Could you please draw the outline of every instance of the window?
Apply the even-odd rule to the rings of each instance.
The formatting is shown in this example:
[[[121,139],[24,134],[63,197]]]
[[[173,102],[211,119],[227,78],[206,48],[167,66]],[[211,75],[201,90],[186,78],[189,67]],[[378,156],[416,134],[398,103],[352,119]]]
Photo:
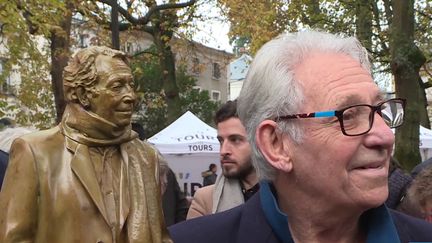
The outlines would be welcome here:
[[[218,79],[221,77],[220,65],[217,63],[213,63],[213,72],[212,74],[213,78]]]
[[[126,42],[125,47],[126,45],[126,49],[125,52],[129,54],[132,54],[133,50],[133,46],[131,42]]]
[[[193,86],[193,89],[198,91],[199,92],[203,89],[199,86]]]
[[[0,81],[0,93],[7,94],[11,94],[12,91],[11,82],[10,76],[9,76],[4,79],[5,80]],[[3,72],[3,66],[5,61],[4,60],[0,60],[0,76]]]
[[[79,46],[80,48],[84,48],[88,46],[85,44],[85,39],[86,35],[82,34],[80,34],[79,37]]]
[[[192,61],[192,73],[195,74],[199,74],[200,72],[200,62],[199,58],[193,58]]]
[[[220,91],[218,91],[212,90],[211,93],[211,99],[215,101],[220,101]]]
[[[142,47],[142,46],[138,44],[136,48],[137,53],[138,52],[141,52],[143,48]]]

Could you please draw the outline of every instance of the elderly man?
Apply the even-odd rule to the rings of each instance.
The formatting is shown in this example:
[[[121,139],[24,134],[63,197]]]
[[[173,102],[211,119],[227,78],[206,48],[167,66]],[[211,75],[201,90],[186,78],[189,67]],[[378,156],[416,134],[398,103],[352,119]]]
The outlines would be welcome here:
[[[399,98],[387,100],[382,97],[370,74],[370,66],[366,51],[355,38],[346,38],[314,31],[306,31],[300,33],[283,35],[265,44],[257,54],[250,68],[239,98],[238,111],[251,139],[254,164],[262,182],[259,193],[242,206],[222,213],[187,221],[170,229],[174,241],[180,243],[193,239],[197,242],[325,242],[351,242],[386,243],[432,241],[432,225],[425,222],[387,209],[384,204],[388,194],[387,181],[388,166],[395,137],[390,129],[400,126],[403,121],[405,101]]]
[[[187,219],[189,219],[224,211],[242,204],[250,198],[259,189],[258,178],[251,162],[251,147],[248,141],[246,131],[237,114],[237,101],[229,101],[220,107],[215,116],[215,122],[217,126],[217,137],[220,143],[220,157],[223,174],[218,177],[214,185],[206,186],[201,188],[196,191],[187,215]]]
[[[137,134],[131,130],[131,118],[136,99],[133,87],[133,78],[125,56],[122,52],[103,47],[91,47],[77,52],[64,71],[64,87],[67,106],[60,124],[51,129],[26,135],[14,141],[10,155],[10,162],[0,196],[0,242],[38,242],[42,243],[103,242],[128,243],[155,242],[171,242],[164,224],[160,200],[158,165],[159,155],[150,145],[137,139]]]

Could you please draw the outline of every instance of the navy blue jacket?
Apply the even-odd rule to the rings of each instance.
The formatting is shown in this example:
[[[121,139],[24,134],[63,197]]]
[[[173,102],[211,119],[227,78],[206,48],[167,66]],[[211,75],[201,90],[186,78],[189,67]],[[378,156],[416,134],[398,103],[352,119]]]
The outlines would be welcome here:
[[[2,184],[7,167],[8,163],[8,157],[9,157],[8,153],[7,153],[2,150],[0,150],[0,190],[2,185]]]
[[[244,204],[224,212],[188,220],[172,226],[168,228],[174,243],[235,243],[281,243],[266,219],[262,207],[259,192],[249,200]],[[416,242],[432,242],[432,225],[422,220],[390,210],[390,214],[396,227],[401,243]]]

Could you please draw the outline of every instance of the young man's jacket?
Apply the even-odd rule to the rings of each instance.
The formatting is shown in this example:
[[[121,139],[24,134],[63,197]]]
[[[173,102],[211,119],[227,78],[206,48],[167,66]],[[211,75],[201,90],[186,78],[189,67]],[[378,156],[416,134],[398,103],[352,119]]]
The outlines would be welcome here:
[[[199,188],[195,193],[187,215],[187,219],[189,219],[224,211],[232,208],[242,204],[245,202],[240,183],[238,179],[230,179],[226,178],[222,174],[217,177],[215,184]]]

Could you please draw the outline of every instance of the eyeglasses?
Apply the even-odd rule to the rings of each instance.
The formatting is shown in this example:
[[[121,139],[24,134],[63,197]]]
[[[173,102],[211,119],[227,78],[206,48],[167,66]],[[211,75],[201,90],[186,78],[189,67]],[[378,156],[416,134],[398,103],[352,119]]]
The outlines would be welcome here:
[[[386,124],[391,128],[396,128],[402,125],[404,117],[406,101],[405,99],[398,98],[394,98],[382,102],[374,106],[365,104],[354,105],[338,110],[334,110],[300,114],[281,116],[274,119],[276,121],[288,119],[313,118],[337,117],[343,134],[347,136],[357,136],[365,134],[369,132],[373,125],[375,112],[377,112],[383,119]]]

